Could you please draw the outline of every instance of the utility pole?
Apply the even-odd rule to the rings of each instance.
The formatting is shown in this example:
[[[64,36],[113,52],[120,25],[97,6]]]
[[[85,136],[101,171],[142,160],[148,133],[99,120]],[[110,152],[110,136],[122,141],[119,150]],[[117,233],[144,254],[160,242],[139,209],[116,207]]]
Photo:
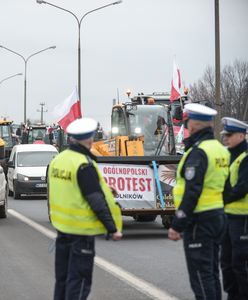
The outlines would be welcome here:
[[[41,113],[41,117],[40,122],[41,124],[45,124],[43,122],[43,116],[44,112],[48,112],[48,110],[44,110],[45,103],[43,102],[42,101],[39,105],[41,106],[41,109],[36,111]]]
[[[217,139],[220,139],[221,123],[221,105],[222,107],[221,98],[221,93],[220,72],[220,34],[219,13],[219,0],[215,0],[215,105],[218,112],[218,113],[215,119],[215,135]]]

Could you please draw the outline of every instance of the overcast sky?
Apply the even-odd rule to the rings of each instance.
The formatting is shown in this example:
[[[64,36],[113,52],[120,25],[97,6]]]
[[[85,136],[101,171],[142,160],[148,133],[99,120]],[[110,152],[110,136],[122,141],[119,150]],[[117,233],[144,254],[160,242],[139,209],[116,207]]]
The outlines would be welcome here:
[[[173,57],[175,56],[181,72],[183,82],[188,86],[201,77],[207,65],[214,66],[214,0],[124,0],[122,4],[109,7],[89,15],[84,20],[81,32],[82,46],[82,109],[84,116],[93,117],[102,123],[105,130],[109,129],[112,101],[119,89],[121,99],[126,100],[125,92],[129,87],[133,94],[170,91]],[[46,122],[54,122],[52,109],[66,98],[77,84],[77,25],[71,15],[47,5],[38,5],[35,0],[0,0],[0,44],[26,56],[55,44],[57,49],[47,51],[31,58],[28,63],[27,78],[27,118],[40,119],[39,103],[45,102],[47,111],[44,115]],[[248,0],[220,0],[221,52],[221,65],[232,63],[235,59],[248,60]],[[24,79],[21,75],[0,84],[0,101],[1,105],[0,116],[6,116],[18,123],[23,121]],[[24,63],[19,57],[0,48],[0,81],[6,77],[24,71]],[[51,0],[50,2],[73,11],[80,17],[88,11],[111,2],[107,0]]]

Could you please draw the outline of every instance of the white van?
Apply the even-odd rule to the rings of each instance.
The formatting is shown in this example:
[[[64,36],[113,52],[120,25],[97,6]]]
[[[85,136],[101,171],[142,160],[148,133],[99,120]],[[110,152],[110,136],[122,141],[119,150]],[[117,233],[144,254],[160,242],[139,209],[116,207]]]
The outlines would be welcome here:
[[[14,197],[14,199],[19,199],[22,194],[28,195],[37,194],[47,194],[46,173],[47,166],[53,158],[57,155],[58,151],[54,146],[45,144],[21,144],[13,147],[8,164],[8,170],[7,174],[9,190],[9,195]]]

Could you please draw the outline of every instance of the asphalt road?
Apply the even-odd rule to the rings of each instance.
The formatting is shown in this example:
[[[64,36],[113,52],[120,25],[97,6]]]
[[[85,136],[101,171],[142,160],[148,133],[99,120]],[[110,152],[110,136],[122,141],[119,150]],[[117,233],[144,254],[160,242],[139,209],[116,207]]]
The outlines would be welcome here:
[[[106,260],[121,269],[113,273],[112,266],[104,270],[99,263],[95,264],[92,290],[89,300],[142,300],[156,299],[155,296],[150,296],[146,289],[148,283],[148,289],[155,293],[161,291],[180,300],[190,300],[195,299],[190,289],[182,246],[182,242],[172,242],[167,239],[167,232],[162,226],[159,216],[154,223],[138,223],[130,218],[124,218],[124,239],[119,242],[107,241],[102,237],[97,238],[96,246],[97,258]],[[54,280],[54,260],[53,241],[27,224],[24,223],[10,213],[7,219],[0,219],[0,239],[1,243],[0,252],[0,300],[44,300],[52,299]],[[48,220],[46,203],[46,199],[30,199],[14,200],[10,196],[9,201],[9,208],[18,212],[50,230],[54,231]],[[160,295],[160,299],[172,299],[172,297]],[[119,276],[122,271],[128,271],[123,277]],[[127,279],[129,275],[134,277]],[[138,278],[137,284],[134,278]]]

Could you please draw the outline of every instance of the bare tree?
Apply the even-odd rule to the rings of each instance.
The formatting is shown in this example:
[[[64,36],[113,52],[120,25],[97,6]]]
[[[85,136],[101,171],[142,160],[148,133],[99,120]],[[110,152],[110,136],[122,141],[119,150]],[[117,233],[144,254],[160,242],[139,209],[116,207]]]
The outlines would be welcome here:
[[[248,121],[248,62],[236,60],[232,65],[227,65],[222,69],[221,76],[221,116],[228,116],[236,118],[241,120]],[[215,83],[214,72],[213,68],[207,67],[204,73],[202,78],[196,83],[190,86],[190,94],[192,102],[206,102],[216,108],[215,95]]]

